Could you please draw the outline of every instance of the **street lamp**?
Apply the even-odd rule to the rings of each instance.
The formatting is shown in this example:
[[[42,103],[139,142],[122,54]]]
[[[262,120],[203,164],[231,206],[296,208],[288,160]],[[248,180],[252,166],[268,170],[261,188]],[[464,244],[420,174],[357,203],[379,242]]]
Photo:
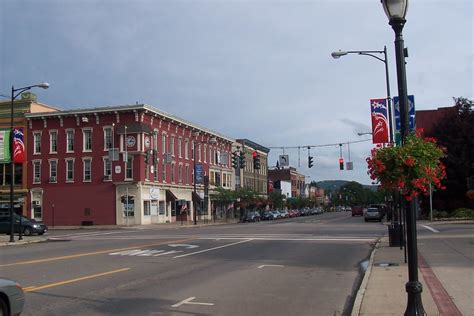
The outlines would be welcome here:
[[[193,178],[193,189],[194,195],[192,201],[193,199],[193,221],[194,225],[197,225],[197,207],[196,198],[197,194],[196,181],[197,177],[196,166],[196,143],[203,144],[203,142],[198,141],[197,138],[198,137],[200,133],[196,131],[196,132],[193,133],[193,135],[196,139],[193,143],[194,148],[193,153],[193,169],[194,173]],[[216,144],[217,142],[216,138],[215,137],[211,137],[208,142],[210,144]]]
[[[387,99],[388,115],[389,125],[389,142],[391,143],[393,142],[393,138],[392,109],[391,102],[390,87],[389,78],[388,65],[387,50],[385,45],[384,50],[380,51],[375,50],[371,51],[342,51],[332,52],[331,55],[334,59],[338,59],[343,56],[350,54],[356,54],[360,55],[369,56],[378,60],[385,64],[385,75],[386,79]],[[373,54],[383,54],[385,58],[381,58]]]
[[[405,61],[405,51],[402,31],[406,22],[405,18],[408,5],[408,0],[381,0],[383,7],[395,34],[395,48],[396,58],[397,78],[400,108],[401,127],[400,129],[402,141],[402,147],[405,143],[409,131],[409,121],[407,89]],[[405,311],[405,315],[426,315],[422,303],[421,293],[422,291],[422,285],[418,280],[417,247],[416,216],[413,201],[406,201],[404,204],[405,210],[408,210],[406,219],[407,231],[407,242],[408,268],[409,280],[406,284],[406,291],[408,295],[407,306]]]
[[[14,210],[13,203],[14,181],[14,165],[13,156],[14,158],[13,146],[14,134],[13,136],[14,128],[14,100],[22,93],[32,88],[36,87],[44,89],[48,89],[50,85],[44,81],[43,83],[15,89],[12,85],[11,94],[11,102],[10,125],[10,242],[14,242]],[[20,225],[19,240],[23,239],[22,238],[21,221],[21,214],[20,216]]]
[[[359,136],[368,135],[372,135],[372,132],[358,132],[357,135]]]

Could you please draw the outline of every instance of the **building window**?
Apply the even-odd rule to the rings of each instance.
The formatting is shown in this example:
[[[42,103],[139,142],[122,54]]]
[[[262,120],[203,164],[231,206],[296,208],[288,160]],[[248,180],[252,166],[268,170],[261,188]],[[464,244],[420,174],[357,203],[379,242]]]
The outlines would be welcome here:
[[[66,152],[70,153],[74,152],[74,130],[68,130],[66,131],[67,147]]]
[[[49,182],[56,183],[57,181],[57,160],[51,160],[49,161],[50,167],[49,177]]]
[[[185,145],[184,149],[185,153],[185,159],[189,159],[189,141],[187,140],[185,140]]]
[[[180,165],[178,167],[178,178],[179,183],[182,183],[183,181],[183,167],[184,166]]]
[[[189,167],[187,164],[185,167],[185,176],[184,174],[185,179],[184,180],[186,184],[190,184],[190,183],[189,179],[190,181]]]
[[[165,154],[166,152],[166,134],[163,134],[162,137],[162,153]]]
[[[111,161],[108,157],[104,157],[103,161],[104,163],[104,180],[112,180],[112,165]]]
[[[201,144],[198,144],[198,149],[197,147],[198,153],[198,161],[201,162],[202,158]]]
[[[83,150],[84,152],[88,152],[92,151],[92,130],[90,129],[84,129],[83,132]]]
[[[34,154],[40,154],[41,152],[41,133],[37,133],[39,132],[33,134],[34,140]]]
[[[164,160],[162,162],[162,182],[166,182],[166,164]]]
[[[181,158],[182,158],[182,140],[180,137],[178,140],[178,157]]]
[[[172,136],[170,138],[170,151],[172,156],[175,156],[175,138],[176,137]]]
[[[206,164],[207,160],[207,145],[202,146],[204,147],[204,159],[203,159]]]
[[[220,172],[216,172],[215,175],[215,185],[217,186],[221,186],[221,176]]]
[[[150,205],[150,201],[144,201],[144,216],[149,216],[151,215],[150,208],[151,210]]]
[[[73,182],[74,180],[74,160],[72,159],[67,159],[66,162],[66,182]]]
[[[191,159],[194,160],[195,160],[195,145],[196,145],[194,141],[192,141],[191,146],[191,152],[192,156]]]
[[[170,178],[172,184],[173,183],[175,182],[175,165],[173,162],[171,165],[171,170],[170,174],[171,180]]]
[[[53,130],[51,130],[50,133],[50,153],[57,153],[57,135],[58,135],[57,131]]]
[[[129,155],[128,154],[126,166],[126,171],[125,175],[126,179],[133,179],[133,157]]]
[[[91,180],[91,158],[83,158],[83,181],[86,182],[90,182]]]
[[[41,161],[37,160],[36,160],[34,161],[33,162],[33,183],[37,184],[41,182]]]
[[[112,127],[105,127],[104,130],[104,150],[108,150],[112,148],[113,146],[113,132]]]
[[[14,164],[14,184],[16,185],[20,185],[22,184],[23,172],[23,164]]]

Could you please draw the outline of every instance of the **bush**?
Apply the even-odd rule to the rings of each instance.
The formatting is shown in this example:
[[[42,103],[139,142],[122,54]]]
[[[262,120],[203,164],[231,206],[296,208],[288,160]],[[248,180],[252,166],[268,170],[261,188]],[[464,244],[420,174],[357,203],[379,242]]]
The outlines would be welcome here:
[[[450,217],[459,218],[468,218],[473,219],[474,217],[474,210],[466,208],[458,208],[452,212]]]
[[[447,218],[448,216],[448,212],[444,211],[433,210],[433,217],[436,218]]]

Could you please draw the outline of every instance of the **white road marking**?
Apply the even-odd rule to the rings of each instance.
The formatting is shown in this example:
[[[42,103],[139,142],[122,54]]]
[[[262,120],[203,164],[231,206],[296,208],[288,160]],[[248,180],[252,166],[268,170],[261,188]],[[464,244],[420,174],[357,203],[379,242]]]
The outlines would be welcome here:
[[[285,267],[282,265],[261,265],[257,267],[260,269],[266,267]]]
[[[435,233],[439,233],[441,232],[437,230],[426,225],[419,225]]]
[[[216,247],[203,250],[194,252],[187,254],[182,255],[173,257],[174,258],[180,258],[193,255],[196,254],[206,252],[223,248],[228,247],[242,243],[251,241],[253,239],[248,239],[244,240],[230,244],[225,245]]]
[[[171,306],[172,307],[178,307],[184,304],[195,305],[201,305],[212,306],[215,304],[211,303],[197,302],[193,302],[191,301],[195,299],[195,297],[191,297]]]
[[[186,247],[186,249],[191,249],[199,247],[200,246],[195,245],[185,244],[168,244],[168,246],[173,247]]]
[[[222,237],[218,240],[240,240],[238,239],[246,240],[250,238],[252,240],[275,241],[343,241],[348,242],[352,241],[357,242],[367,242],[374,241],[378,238],[374,237],[360,238],[353,237],[347,238],[317,238],[319,237],[313,238],[289,238],[267,237],[254,237],[249,236],[245,237]],[[201,237],[198,239],[205,240],[216,240],[215,238],[209,237]]]

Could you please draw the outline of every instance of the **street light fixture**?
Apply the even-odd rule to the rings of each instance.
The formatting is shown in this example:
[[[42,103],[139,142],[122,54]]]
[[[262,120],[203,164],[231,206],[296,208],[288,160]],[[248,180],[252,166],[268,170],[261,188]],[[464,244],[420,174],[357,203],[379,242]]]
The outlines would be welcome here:
[[[368,135],[372,135],[372,132],[358,132],[357,135],[359,136]]]
[[[378,51],[379,50],[356,51],[340,51],[332,52],[331,55],[334,59],[338,59],[343,56],[350,54],[355,54],[367,56],[374,58],[384,63],[385,65],[386,88],[387,92],[387,105],[388,109],[389,131],[389,142],[393,144],[393,131],[392,112],[391,99],[389,78],[388,63],[387,50],[385,45],[384,50]],[[384,56],[382,59],[374,54],[383,54]]]
[[[10,133],[10,238],[9,242],[14,242],[14,209],[13,204],[14,182],[14,165],[13,156],[14,158],[13,146],[14,134],[13,136],[14,122],[14,100],[22,93],[32,88],[36,87],[44,89],[48,89],[50,85],[46,82],[42,82],[42,83],[25,87],[20,88],[16,88],[12,85],[11,94]],[[23,239],[22,238],[21,221],[21,214],[20,216],[20,225],[19,240]]]
[[[402,141],[402,147],[405,143],[409,131],[409,121],[407,89],[404,42],[402,32],[404,26],[406,22],[405,18],[408,5],[408,0],[381,0],[384,10],[395,33],[395,48],[396,58],[397,78],[400,108],[401,127],[400,129]],[[405,210],[408,210],[406,218],[407,232],[407,241],[408,269],[409,279],[405,286],[408,297],[405,315],[426,315],[422,303],[421,293],[422,291],[422,285],[418,280],[417,247],[416,216],[413,201],[408,201],[403,204]]]
[[[197,131],[193,133],[193,135],[196,139],[193,143],[194,148],[193,153],[193,169],[194,173],[193,178],[193,189],[194,195],[192,200],[193,202],[193,224],[197,226],[197,207],[196,198],[197,194],[196,181],[197,177],[196,166],[196,143],[203,144],[203,142],[198,141],[197,138],[198,137],[200,133]],[[216,144],[217,142],[216,138],[215,137],[211,137],[207,143],[210,144]]]

